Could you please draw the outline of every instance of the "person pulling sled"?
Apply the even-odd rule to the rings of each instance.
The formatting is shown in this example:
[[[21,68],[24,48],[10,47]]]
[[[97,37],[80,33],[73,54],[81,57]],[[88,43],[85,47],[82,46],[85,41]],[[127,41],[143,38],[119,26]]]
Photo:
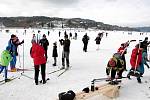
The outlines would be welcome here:
[[[141,73],[140,66],[141,62],[142,64],[142,52],[143,48],[141,48],[140,44],[137,44],[133,50],[132,51],[131,57],[130,60],[131,68],[128,74],[127,75],[127,76],[130,80],[130,76],[134,76],[138,78],[137,79],[138,83],[141,83],[141,79],[140,76],[141,78],[140,71]]]

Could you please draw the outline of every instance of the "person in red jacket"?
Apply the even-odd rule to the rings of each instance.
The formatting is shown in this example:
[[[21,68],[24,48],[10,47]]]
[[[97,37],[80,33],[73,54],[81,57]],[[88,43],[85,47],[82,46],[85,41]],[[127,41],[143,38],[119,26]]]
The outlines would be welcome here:
[[[38,81],[39,71],[39,67],[41,67],[41,71],[42,81],[44,85],[46,82],[45,77],[46,63],[45,51],[44,48],[37,43],[36,42],[34,39],[33,41],[30,42],[32,42],[32,46],[30,52],[31,57],[32,57],[34,62],[35,76],[35,84],[38,85]]]
[[[132,51],[130,62],[131,66],[131,69],[137,69],[142,60],[142,52],[143,48],[139,48],[139,44],[135,46],[135,47]]]
[[[127,52],[127,46],[128,48],[127,41],[126,43],[122,43],[120,47],[118,49],[117,53],[119,53],[121,55],[122,59],[124,62],[124,67],[121,71],[120,69],[119,76],[119,77],[123,77],[122,76],[123,71],[127,71],[126,66],[126,62],[125,55]]]
[[[137,77],[137,80],[140,84],[141,82],[140,75],[140,71],[138,69],[139,66],[142,61],[142,53],[143,47],[142,49],[138,43],[132,51],[131,57],[130,60],[131,67],[130,71],[127,76],[130,80],[130,75],[134,74],[132,75],[135,76]]]

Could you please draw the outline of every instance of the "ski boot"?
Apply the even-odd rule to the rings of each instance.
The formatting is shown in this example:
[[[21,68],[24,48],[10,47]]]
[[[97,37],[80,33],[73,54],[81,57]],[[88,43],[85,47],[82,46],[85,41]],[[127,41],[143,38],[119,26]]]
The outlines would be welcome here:
[[[7,82],[11,81],[11,79],[5,79],[5,82]]]
[[[65,68],[64,64],[60,69],[63,70],[61,69],[65,69]]]
[[[138,83],[142,83],[140,77],[137,78]]]
[[[56,66],[56,63],[54,63],[53,66]]]

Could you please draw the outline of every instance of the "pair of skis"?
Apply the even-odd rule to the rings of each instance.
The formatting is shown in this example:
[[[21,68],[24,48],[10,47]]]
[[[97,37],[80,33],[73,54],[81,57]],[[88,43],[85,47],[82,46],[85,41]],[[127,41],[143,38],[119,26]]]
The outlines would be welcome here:
[[[32,80],[34,80],[34,78],[27,75],[23,73],[21,73],[21,75]],[[46,78],[46,81],[50,80],[50,78]],[[42,83],[42,80],[40,80],[39,83]]]
[[[59,77],[64,74],[67,70],[69,70],[69,68],[66,68],[66,69],[59,69],[48,73],[48,74],[52,74],[60,71],[62,71],[58,76]],[[63,71],[62,70],[63,70]]]
[[[34,71],[34,69],[24,69],[16,68],[16,72],[23,71]],[[11,70],[8,70],[8,72],[11,72]]]
[[[18,78],[19,77],[15,77],[14,76],[10,77],[6,82],[5,79],[0,81],[0,85],[2,85],[12,81]]]

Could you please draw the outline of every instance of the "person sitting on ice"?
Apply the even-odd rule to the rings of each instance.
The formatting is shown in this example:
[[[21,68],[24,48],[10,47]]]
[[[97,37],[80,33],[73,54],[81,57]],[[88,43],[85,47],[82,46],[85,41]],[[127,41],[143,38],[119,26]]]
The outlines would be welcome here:
[[[4,69],[4,75],[5,73],[4,77],[5,75],[5,82],[9,81],[9,79],[7,77],[7,72],[8,68],[7,68],[9,64],[9,63],[12,59],[10,52],[11,49],[8,45],[6,48],[6,50],[5,50],[1,53],[0,62],[0,74]]]
[[[123,68],[124,70],[124,61],[122,59],[121,55],[119,53],[115,53],[112,58],[111,57],[107,64],[106,71],[106,73],[109,79],[112,80],[116,78],[122,78],[122,76],[120,76],[119,72],[120,74],[120,70],[121,72]]]
[[[131,68],[128,74],[127,75],[127,76],[130,80],[130,76],[136,76],[137,78],[138,83],[141,83],[141,78],[139,77],[141,77],[140,73],[141,73],[140,65],[142,62],[142,52],[143,48],[141,48],[141,47],[138,43],[132,51],[131,57],[130,60]]]

